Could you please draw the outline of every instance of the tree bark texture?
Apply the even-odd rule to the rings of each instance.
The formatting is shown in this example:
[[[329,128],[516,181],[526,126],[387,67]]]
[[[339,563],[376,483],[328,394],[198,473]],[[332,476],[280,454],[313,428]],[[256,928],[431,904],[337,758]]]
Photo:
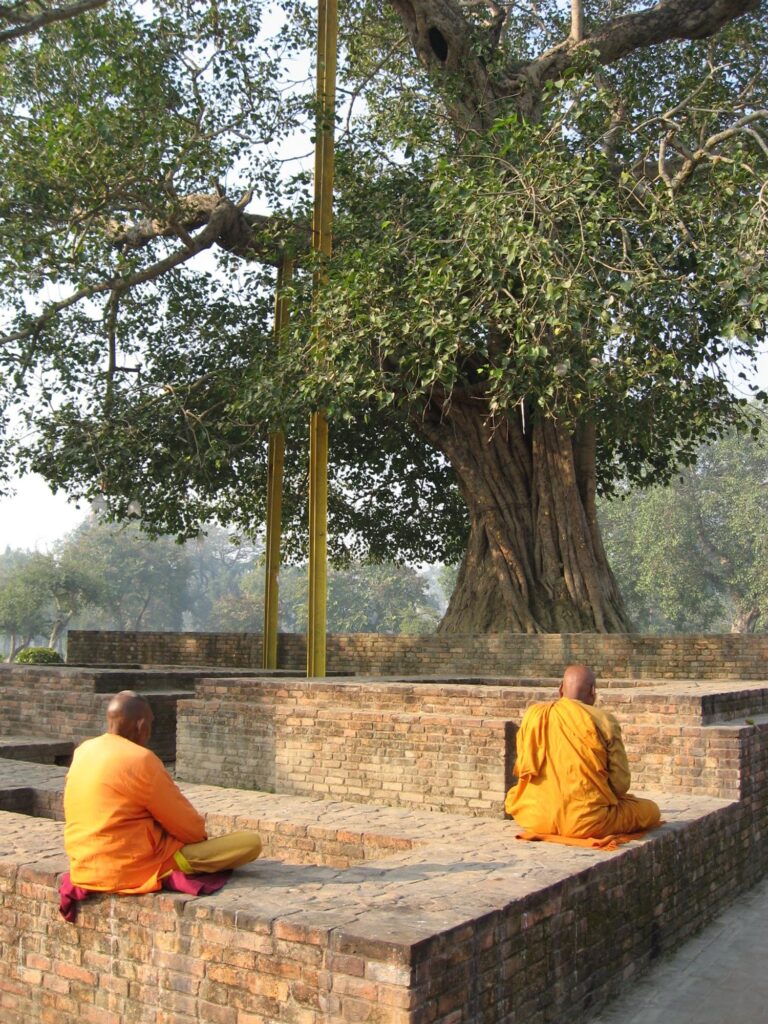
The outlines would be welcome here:
[[[738,608],[731,626],[731,633],[754,633],[756,629],[761,616],[761,610],[759,606],[755,604],[748,604]]]
[[[440,632],[626,632],[629,626],[619,592],[604,551],[597,522],[595,502],[595,431],[589,423],[572,434],[552,418],[538,417],[525,425],[522,415],[491,423],[482,399],[454,399],[441,409],[433,406],[415,426],[450,461],[469,512],[470,524],[468,543],[452,598],[439,628]]]

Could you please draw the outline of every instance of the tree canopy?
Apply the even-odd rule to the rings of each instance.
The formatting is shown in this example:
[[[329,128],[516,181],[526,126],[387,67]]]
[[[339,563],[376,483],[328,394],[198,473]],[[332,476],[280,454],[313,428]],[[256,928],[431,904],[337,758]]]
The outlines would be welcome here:
[[[322,293],[312,303],[306,172],[290,173],[296,136],[310,132],[315,106],[304,68],[313,44],[312,4],[162,0],[151,5],[119,2],[4,41],[0,87],[4,192],[0,200],[0,302],[8,314],[0,360],[7,431],[3,460],[29,466],[75,495],[100,495],[117,518],[133,513],[146,528],[191,537],[210,516],[252,531],[262,522],[267,430],[283,425],[290,437],[285,507],[287,550],[300,557],[304,533],[306,412],[322,404],[331,415],[331,550],[336,558],[464,559],[446,629],[624,629],[628,622],[601,544],[594,497],[624,482],[662,483],[733,422],[750,427],[755,416],[728,385],[723,360],[736,356],[748,367],[768,317],[766,15],[754,0],[562,3],[462,3],[457,0],[355,0],[341,5],[336,248]],[[279,351],[270,336],[274,266],[286,251],[300,259],[292,289],[293,334]]]

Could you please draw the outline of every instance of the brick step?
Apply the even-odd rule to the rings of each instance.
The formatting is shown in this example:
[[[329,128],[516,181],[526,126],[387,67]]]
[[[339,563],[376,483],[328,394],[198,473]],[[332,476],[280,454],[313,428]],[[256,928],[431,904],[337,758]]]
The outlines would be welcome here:
[[[111,671],[107,673],[94,673],[94,693],[114,693],[127,689],[145,694],[150,692],[179,690],[194,693],[197,674],[189,672],[125,672]]]
[[[68,766],[71,760],[75,744],[70,741],[64,741],[44,736],[16,735],[0,736],[0,758],[47,765]]]

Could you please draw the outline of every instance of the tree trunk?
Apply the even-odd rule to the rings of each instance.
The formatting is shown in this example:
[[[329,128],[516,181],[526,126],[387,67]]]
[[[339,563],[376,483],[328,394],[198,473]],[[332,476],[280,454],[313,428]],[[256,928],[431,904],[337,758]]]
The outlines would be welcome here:
[[[748,605],[743,607],[739,607],[731,626],[731,633],[754,633],[761,615],[761,609],[756,605]]]
[[[74,612],[70,611],[69,612],[59,611],[56,615],[52,624],[48,642],[48,648],[55,649],[61,638]]]
[[[142,622],[151,598],[151,593],[147,593],[143,601],[142,606],[135,619],[132,627],[133,631],[139,631],[141,628]]]
[[[450,461],[469,512],[470,526],[467,548],[450,603],[438,630],[442,632],[626,632],[629,627],[622,600],[602,546],[595,506],[595,430],[586,423],[573,436],[554,419],[537,417],[524,424],[523,416],[491,422],[483,399],[454,397],[441,408],[433,404],[415,426]]]
[[[8,661],[10,663],[14,662],[19,654],[31,644],[33,637],[21,638],[17,644],[18,639],[16,634],[12,634],[11,643],[11,649],[9,654]]]

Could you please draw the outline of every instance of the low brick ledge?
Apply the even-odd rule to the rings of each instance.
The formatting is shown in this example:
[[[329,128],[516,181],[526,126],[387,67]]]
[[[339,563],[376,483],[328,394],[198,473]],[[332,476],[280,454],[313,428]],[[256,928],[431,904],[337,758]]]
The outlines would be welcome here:
[[[516,841],[514,823],[416,812],[393,808],[185,785],[184,790],[207,815],[211,832],[237,827],[259,827],[270,850],[277,835],[285,847],[285,859],[263,859],[241,870],[221,893],[203,899],[167,894],[138,897],[96,897],[83,906],[76,926],[63,923],[56,912],[55,883],[65,864],[61,851],[61,823],[12,813],[0,813],[0,1017],[4,1024],[298,1024],[365,1022],[380,1024],[537,1024],[584,1020],[663,952],[676,947],[765,871],[764,839],[743,805],[712,798],[658,794],[667,825],[614,853]],[[26,784],[61,788],[61,770],[24,765],[33,775]],[[338,857],[348,856],[350,867],[311,863],[334,840]],[[0,788],[14,791],[9,761]],[[356,864],[350,851],[363,851]]]
[[[61,765],[68,764],[71,759],[75,744],[71,741],[63,741],[43,736],[17,735],[0,735],[0,758],[6,758],[20,761],[44,764],[54,764]]]
[[[363,680],[352,677],[329,679],[307,679],[295,676],[280,679],[255,674],[248,676],[200,677],[196,687],[196,698],[250,701],[256,692],[270,693],[281,699],[281,704],[298,696],[311,696],[321,706],[325,704],[335,709],[356,709],[360,700],[370,709],[392,707],[395,700],[401,701],[403,713],[413,704],[420,714],[432,714],[435,699],[442,715],[449,698],[454,713],[490,718],[485,710],[487,699],[493,699],[497,706],[520,712],[531,702],[556,698],[559,680],[547,678],[533,679],[518,677],[463,676],[373,677]],[[620,715],[628,709],[641,714],[646,706],[655,720],[660,713],[702,724],[731,721],[768,712],[768,680],[710,680],[699,682],[688,680],[640,680],[610,679],[598,681],[599,705]]]

